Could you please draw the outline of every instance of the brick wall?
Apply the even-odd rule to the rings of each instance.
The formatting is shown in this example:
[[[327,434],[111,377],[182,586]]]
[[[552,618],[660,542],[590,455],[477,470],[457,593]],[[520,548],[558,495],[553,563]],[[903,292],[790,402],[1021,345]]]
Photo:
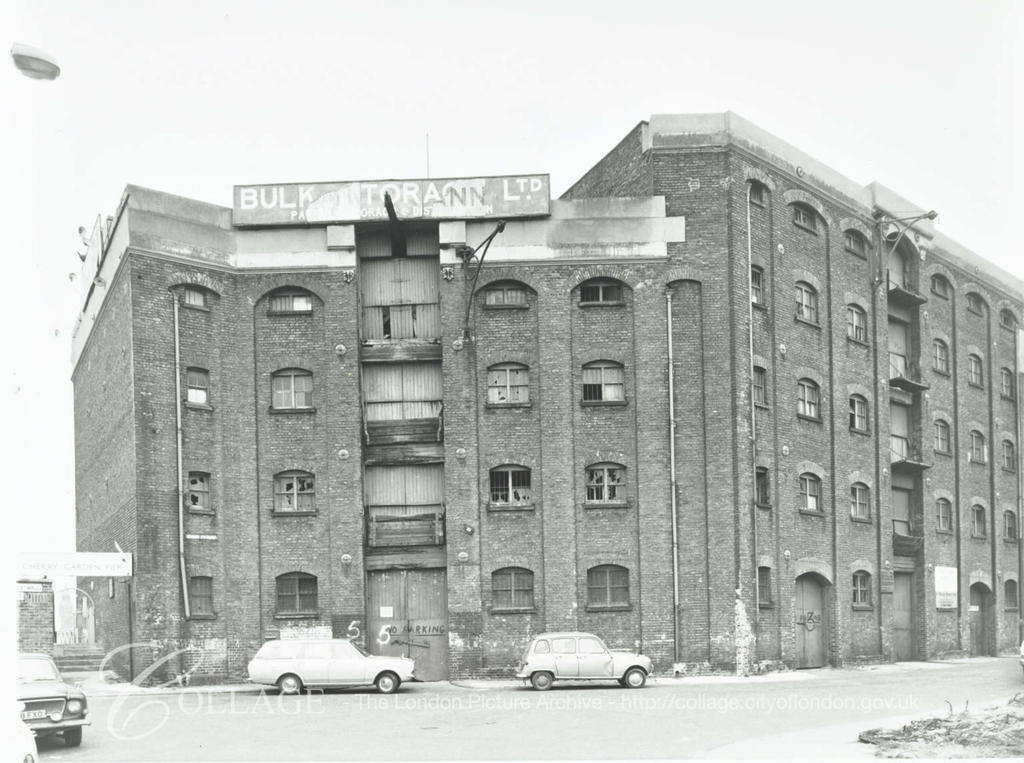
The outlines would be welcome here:
[[[17,624],[18,652],[35,652],[50,653],[55,643],[53,590],[51,581],[19,580],[17,583],[18,593]]]

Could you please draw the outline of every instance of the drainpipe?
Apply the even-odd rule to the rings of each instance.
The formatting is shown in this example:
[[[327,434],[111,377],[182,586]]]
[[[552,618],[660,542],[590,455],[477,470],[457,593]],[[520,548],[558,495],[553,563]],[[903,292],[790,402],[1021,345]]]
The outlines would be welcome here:
[[[678,518],[676,467],[676,451],[675,444],[676,430],[674,380],[673,330],[672,311],[672,294],[670,288],[666,293],[668,387],[670,440],[669,444],[672,540],[673,588],[673,623],[674,663],[680,663],[679,622],[679,563]]]
[[[172,292],[173,317],[174,327],[176,430],[177,501],[178,515],[178,551],[181,582],[183,612],[185,620],[190,619],[189,593],[185,557],[183,473],[183,439],[182,416],[181,373],[179,315],[178,294]]]
[[[751,545],[754,603],[754,611],[751,619],[753,632],[757,635],[760,605],[758,579],[758,549],[756,479],[757,470],[756,457],[757,446],[756,441],[756,409],[751,387],[748,386],[750,429],[750,463],[754,489],[751,494],[750,508],[751,524]],[[748,292],[752,270],[751,185],[748,181],[746,199],[747,268]],[[754,311],[752,297],[748,294],[748,333],[749,377],[752,385],[754,370]],[[762,279],[762,293],[764,290],[764,284]]]

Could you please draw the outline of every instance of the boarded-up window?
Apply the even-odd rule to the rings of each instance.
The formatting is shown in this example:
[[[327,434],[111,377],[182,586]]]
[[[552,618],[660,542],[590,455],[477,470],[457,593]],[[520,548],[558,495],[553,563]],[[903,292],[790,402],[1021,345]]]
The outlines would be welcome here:
[[[366,364],[363,370],[363,389],[367,421],[384,421],[435,418],[440,414],[442,395],[442,375],[440,363],[424,362],[380,365]]]
[[[367,511],[369,542],[371,546],[435,545],[444,542],[443,469],[441,464],[397,466],[367,466],[364,476],[365,502]]]
[[[362,319],[362,338],[368,340],[436,339],[440,337],[439,289],[439,268],[437,259],[425,258],[365,259],[359,263],[363,310]]]

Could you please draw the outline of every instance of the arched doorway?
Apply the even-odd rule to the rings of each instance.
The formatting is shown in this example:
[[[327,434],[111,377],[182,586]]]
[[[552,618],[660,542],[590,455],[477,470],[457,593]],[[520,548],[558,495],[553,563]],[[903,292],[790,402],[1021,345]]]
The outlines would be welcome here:
[[[828,581],[814,573],[806,573],[796,579],[795,603],[796,655],[796,668],[813,668],[822,667],[828,664],[829,638],[829,627],[827,607],[827,598]]]
[[[970,588],[969,611],[970,637],[970,646],[971,656],[993,655],[995,634],[994,612],[992,591],[983,583],[979,582],[973,584]]]

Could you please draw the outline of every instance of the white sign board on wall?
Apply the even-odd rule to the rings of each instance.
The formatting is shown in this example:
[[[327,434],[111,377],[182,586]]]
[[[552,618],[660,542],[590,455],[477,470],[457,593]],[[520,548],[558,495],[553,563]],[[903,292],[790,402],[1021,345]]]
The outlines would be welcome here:
[[[956,567],[936,566],[934,570],[936,609],[955,609],[958,605],[958,571]]]
[[[54,578],[59,576],[104,577],[132,577],[132,554],[117,552],[57,552],[55,553],[24,553],[19,556],[18,569],[18,577],[24,579]]]

